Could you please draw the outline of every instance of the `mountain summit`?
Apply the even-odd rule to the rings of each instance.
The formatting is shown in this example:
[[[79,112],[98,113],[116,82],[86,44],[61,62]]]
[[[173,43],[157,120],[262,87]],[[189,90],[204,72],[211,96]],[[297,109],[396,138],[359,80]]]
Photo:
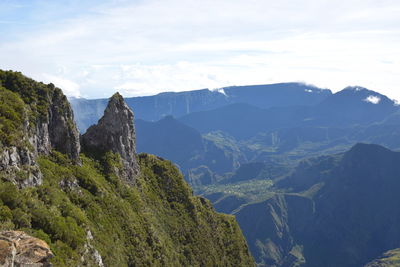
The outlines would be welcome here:
[[[42,174],[37,163],[37,158],[42,155],[48,155],[53,150],[66,154],[75,164],[80,162],[79,155],[80,151],[79,134],[76,125],[74,121],[73,112],[67,99],[60,89],[51,84],[45,85],[28,78],[17,72],[0,70],[0,172],[6,173],[5,178],[19,187],[25,187],[34,186],[42,184]]]
[[[110,99],[107,108],[105,109],[103,117],[98,122],[98,124],[91,126],[86,133],[82,135],[82,144],[84,149],[90,153],[97,152],[104,152],[111,151],[120,155],[124,167],[123,176],[127,182],[132,183],[139,170],[138,164],[136,158],[135,131],[133,123],[134,117],[132,110],[128,107],[123,98],[119,93],[115,93]]]

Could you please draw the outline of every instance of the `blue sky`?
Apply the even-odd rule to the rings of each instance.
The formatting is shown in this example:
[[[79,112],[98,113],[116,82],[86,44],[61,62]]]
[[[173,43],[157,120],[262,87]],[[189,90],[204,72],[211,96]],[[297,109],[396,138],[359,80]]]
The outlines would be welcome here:
[[[180,91],[204,88],[217,88],[222,86],[298,81],[312,84],[337,91],[349,85],[360,85],[400,100],[400,1],[394,0],[335,0],[283,0],[279,1],[261,0],[142,0],[135,1],[119,0],[112,1],[96,0],[46,0],[0,0],[0,68],[18,70],[35,79],[53,83],[62,88],[67,95],[91,98],[107,97],[118,90],[125,96],[149,95],[164,91]]]

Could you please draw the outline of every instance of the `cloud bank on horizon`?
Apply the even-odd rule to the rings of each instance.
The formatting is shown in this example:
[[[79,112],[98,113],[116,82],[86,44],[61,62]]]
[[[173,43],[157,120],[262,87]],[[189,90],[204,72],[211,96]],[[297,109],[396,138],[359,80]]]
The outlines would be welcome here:
[[[335,1],[323,0],[201,0],[89,0],[85,1],[71,0],[5,0],[0,2],[0,68],[18,70],[35,79],[56,84],[69,96],[93,98],[108,97],[118,89],[124,96],[149,95],[164,91],[180,91],[204,88],[217,88],[225,86],[300,81],[337,91],[349,85],[360,85],[400,100],[400,0],[339,0]]]

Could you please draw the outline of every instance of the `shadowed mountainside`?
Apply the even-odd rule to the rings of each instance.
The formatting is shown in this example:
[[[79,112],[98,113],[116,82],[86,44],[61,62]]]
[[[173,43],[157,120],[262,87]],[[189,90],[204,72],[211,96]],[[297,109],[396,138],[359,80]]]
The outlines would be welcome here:
[[[361,266],[378,257],[384,252],[394,248],[400,247],[400,232],[396,226],[400,223],[400,213],[397,206],[400,200],[399,192],[400,188],[400,153],[391,151],[380,146],[373,145],[358,144],[342,155],[328,156],[303,163],[299,165],[294,173],[276,185],[275,192],[289,191],[285,193],[274,193],[271,198],[259,203],[244,205],[234,213],[249,243],[250,248],[257,262],[264,266],[297,266],[296,264],[307,266]]]

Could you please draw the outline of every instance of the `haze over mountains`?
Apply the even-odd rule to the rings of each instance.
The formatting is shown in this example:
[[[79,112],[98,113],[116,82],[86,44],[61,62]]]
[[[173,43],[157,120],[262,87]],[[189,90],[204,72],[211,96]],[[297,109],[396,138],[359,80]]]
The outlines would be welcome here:
[[[385,96],[361,87],[349,87],[334,94],[329,90],[296,83],[221,88],[219,91],[200,90],[177,93],[163,93],[155,96],[127,98],[127,104],[136,111],[137,129],[139,137],[138,144],[138,151],[153,153],[172,160],[179,165],[186,176],[192,183],[201,184],[211,180],[221,180],[225,174],[236,170],[241,164],[249,162],[261,162],[274,159],[291,163],[303,157],[328,153],[342,152],[358,142],[368,142],[380,144],[396,149],[400,146],[395,131],[399,117],[399,108],[396,103]],[[90,124],[96,122],[106,100],[70,99],[75,113],[78,126],[84,131]],[[202,172],[207,178],[203,182],[194,177],[202,177]],[[199,175],[190,175],[193,171]]]
[[[108,100],[72,99],[76,118],[84,128],[91,121],[97,122],[79,138],[71,107],[60,89],[31,80],[19,73],[0,70],[0,113],[0,222],[1,236],[27,236],[15,230],[22,230],[47,242],[49,246],[36,239],[40,247],[30,247],[30,251],[42,250],[43,262],[53,261],[59,266],[73,266],[83,261],[86,265],[109,266],[116,264],[129,267],[132,262],[144,265],[254,266],[249,250],[258,266],[293,267],[345,266],[397,266],[400,246],[400,211],[398,207],[400,186],[400,152],[392,151],[400,149],[400,110],[396,103],[385,96],[362,87],[349,87],[334,94],[326,90],[295,83],[244,87],[231,87],[215,91],[204,90],[180,93],[171,93],[143,98],[124,99],[117,93]],[[142,106],[135,120],[129,105]],[[20,262],[6,253],[0,261]],[[231,216],[215,213],[210,200],[217,211],[234,215],[238,223]],[[176,166],[180,169],[192,188],[187,185]],[[97,113],[103,113],[102,118],[97,121]],[[8,247],[10,241],[0,243]],[[112,253],[108,252],[110,246],[114,247]]]
[[[162,93],[152,96],[125,98],[128,106],[136,108],[136,118],[151,121],[156,121],[168,115],[175,117],[180,117],[193,112],[209,110],[235,103],[246,103],[261,108],[266,108],[278,106],[303,105],[310,105],[318,103],[326,97],[331,94],[331,90],[323,90],[315,87],[297,83],[281,83],[281,84],[246,86],[237,86],[222,88],[211,91],[207,89],[174,93],[170,92]],[[99,99],[89,100],[78,98],[71,98],[71,102],[77,114],[77,121],[79,129],[83,131],[92,124],[91,119],[99,119],[107,103],[106,99]]]
[[[383,255],[396,255],[391,250],[400,247],[400,237],[396,227],[400,222],[400,214],[397,208],[400,172],[398,168],[400,161],[398,154],[377,145],[357,144],[362,143],[378,144],[394,150],[400,149],[400,109],[396,102],[379,93],[360,87],[348,87],[334,94],[328,90],[295,83],[224,88],[217,91],[202,90],[179,93],[167,93],[148,97],[127,99],[127,103],[137,110],[136,129],[138,136],[138,150],[152,153],[171,160],[178,165],[196,192],[210,199],[218,211],[235,214],[258,266],[359,266],[381,262],[387,258],[377,259]],[[85,123],[96,120],[96,112],[101,109],[102,100],[72,99],[72,105],[78,115],[77,123],[87,128]],[[389,261],[393,261],[393,257],[387,256]],[[80,111],[85,119],[80,119]]]
[[[84,1],[2,0],[0,7],[0,267],[323,267],[400,267],[400,28],[400,0],[341,0],[335,1],[195,0],[90,0]]]

